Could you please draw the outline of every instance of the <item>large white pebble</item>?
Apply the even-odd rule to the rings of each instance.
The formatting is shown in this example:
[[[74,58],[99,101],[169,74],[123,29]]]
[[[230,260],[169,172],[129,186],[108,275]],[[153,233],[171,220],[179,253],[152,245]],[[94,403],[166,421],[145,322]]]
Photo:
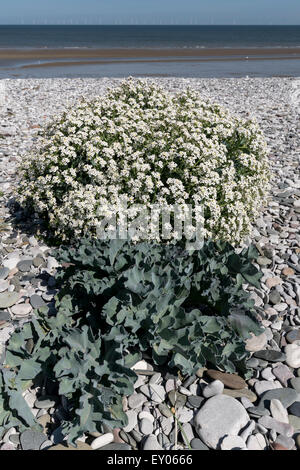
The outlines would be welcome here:
[[[95,450],[100,448],[113,442],[114,441],[114,437],[112,433],[107,433],[95,439],[91,444],[92,449]]]
[[[286,364],[291,367],[294,368],[299,368],[300,366],[300,342],[298,341],[291,344],[288,344],[285,348],[286,360]]]

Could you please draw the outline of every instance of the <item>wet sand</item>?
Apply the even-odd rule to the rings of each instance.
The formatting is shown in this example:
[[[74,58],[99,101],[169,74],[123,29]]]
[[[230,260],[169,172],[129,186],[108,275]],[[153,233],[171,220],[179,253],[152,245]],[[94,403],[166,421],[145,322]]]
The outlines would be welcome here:
[[[274,60],[274,57],[241,57],[205,58],[178,58],[170,59],[166,58],[150,59],[124,59],[120,61],[122,64],[143,63],[167,63],[190,62],[209,62],[211,61],[215,62],[226,61],[243,61],[251,60],[255,61],[260,60]],[[107,64],[114,64],[119,63],[115,60],[107,60],[103,59],[101,60],[81,60],[75,61],[71,60],[67,61],[49,61],[37,64],[29,64],[20,66],[23,69],[32,68],[55,67],[78,66],[86,65]],[[282,57],[276,57],[277,60],[289,60],[292,58],[284,56]],[[300,55],[294,58],[295,59],[300,59]]]
[[[300,48],[254,48],[226,49],[222,48],[216,49],[147,49],[82,49],[68,48],[64,49],[0,49],[0,60],[51,60],[74,59],[141,59],[150,58],[163,59],[175,57],[180,57],[185,58],[189,57],[198,58],[226,58],[231,59],[235,57],[240,59],[251,58],[300,58]]]

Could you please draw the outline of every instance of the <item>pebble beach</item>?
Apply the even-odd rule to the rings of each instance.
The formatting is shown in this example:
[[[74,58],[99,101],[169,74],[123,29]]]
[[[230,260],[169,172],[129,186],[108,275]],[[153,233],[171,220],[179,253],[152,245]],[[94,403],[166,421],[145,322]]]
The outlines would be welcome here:
[[[107,427],[102,435],[93,433],[82,437],[78,443],[78,450],[191,450],[300,450],[300,243],[300,175],[299,166],[300,144],[300,123],[299,78],[271,78],[234,78],[228,79],[164,78],[146,79],[156,82],[173,92],[191,87],[200,91],[203,98],[220,104],[241,117],[255,117],[263,130],[268,142],[272,184],[268,202],[253,225],[252,236],[245,242],[254,244],[259,251],[258,266],[263,273],[260,289],[248,286],[260,314],[265,333],[247,340],[247,349],[251,354],[249,364],[255,371],[253,376],[246,381],[240,376],[200,368],[195,376],[186,377],[182,380],[159,370],[144,359],[134,366],[138,375],[134,394],[124,398],[123,405],[128,417],[128,425],[123,429],[111,429]],[[71,79],[3,79],[2,102],[0,96],[0,368],[5,360],[5,345],[14,328],[31,320],[35,309],[44,306],[55,312],[54,298],[57,292],[54,275],[58,265],[51,255],[51,249],[39,235],[39,220],[27,220],[14,201],[14,190],[18,183],[17,163],[34,146],[38,134],[47,123],[83,98],[91,99],[104,93],[106,89],[119,83],[121,79],[105,78],[93,79],[85,78]],[[65,450],[59,426],[65,413],[63,396],[39,396],[37,388],[24,391],[24,398],[43,427],[45,432],[27,430],[21,433],[15,428],[9,429],[0,439],[0,450]],[[169,408],[175,407],[176,420]]]

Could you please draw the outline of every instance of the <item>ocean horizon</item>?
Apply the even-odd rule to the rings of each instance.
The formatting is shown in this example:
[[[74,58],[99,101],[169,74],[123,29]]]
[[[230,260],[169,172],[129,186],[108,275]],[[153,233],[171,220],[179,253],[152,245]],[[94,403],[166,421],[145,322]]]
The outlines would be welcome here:
[[[68,77],[141,76],[233,77],[300,76],[300,26],[252,25],[120,25],[0,25],[0,78],[27,78]]]

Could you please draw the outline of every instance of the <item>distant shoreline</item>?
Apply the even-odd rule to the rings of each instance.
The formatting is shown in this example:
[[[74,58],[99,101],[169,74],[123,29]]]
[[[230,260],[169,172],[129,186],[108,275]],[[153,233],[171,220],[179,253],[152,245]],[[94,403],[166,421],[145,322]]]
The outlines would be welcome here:
[[[204,49],[196,48],[171,48],[167,49],[126,48],[94,49],[79,48],[49,49],[0,49],[0,60],[50,60],[73,59],[143,59],[150,58],[154,59],[183,58],[195,58],[199,60],[212,58],[217,59],[240,60],[249,59],[300,59],[300,48],[281,48],[208,48]]]

